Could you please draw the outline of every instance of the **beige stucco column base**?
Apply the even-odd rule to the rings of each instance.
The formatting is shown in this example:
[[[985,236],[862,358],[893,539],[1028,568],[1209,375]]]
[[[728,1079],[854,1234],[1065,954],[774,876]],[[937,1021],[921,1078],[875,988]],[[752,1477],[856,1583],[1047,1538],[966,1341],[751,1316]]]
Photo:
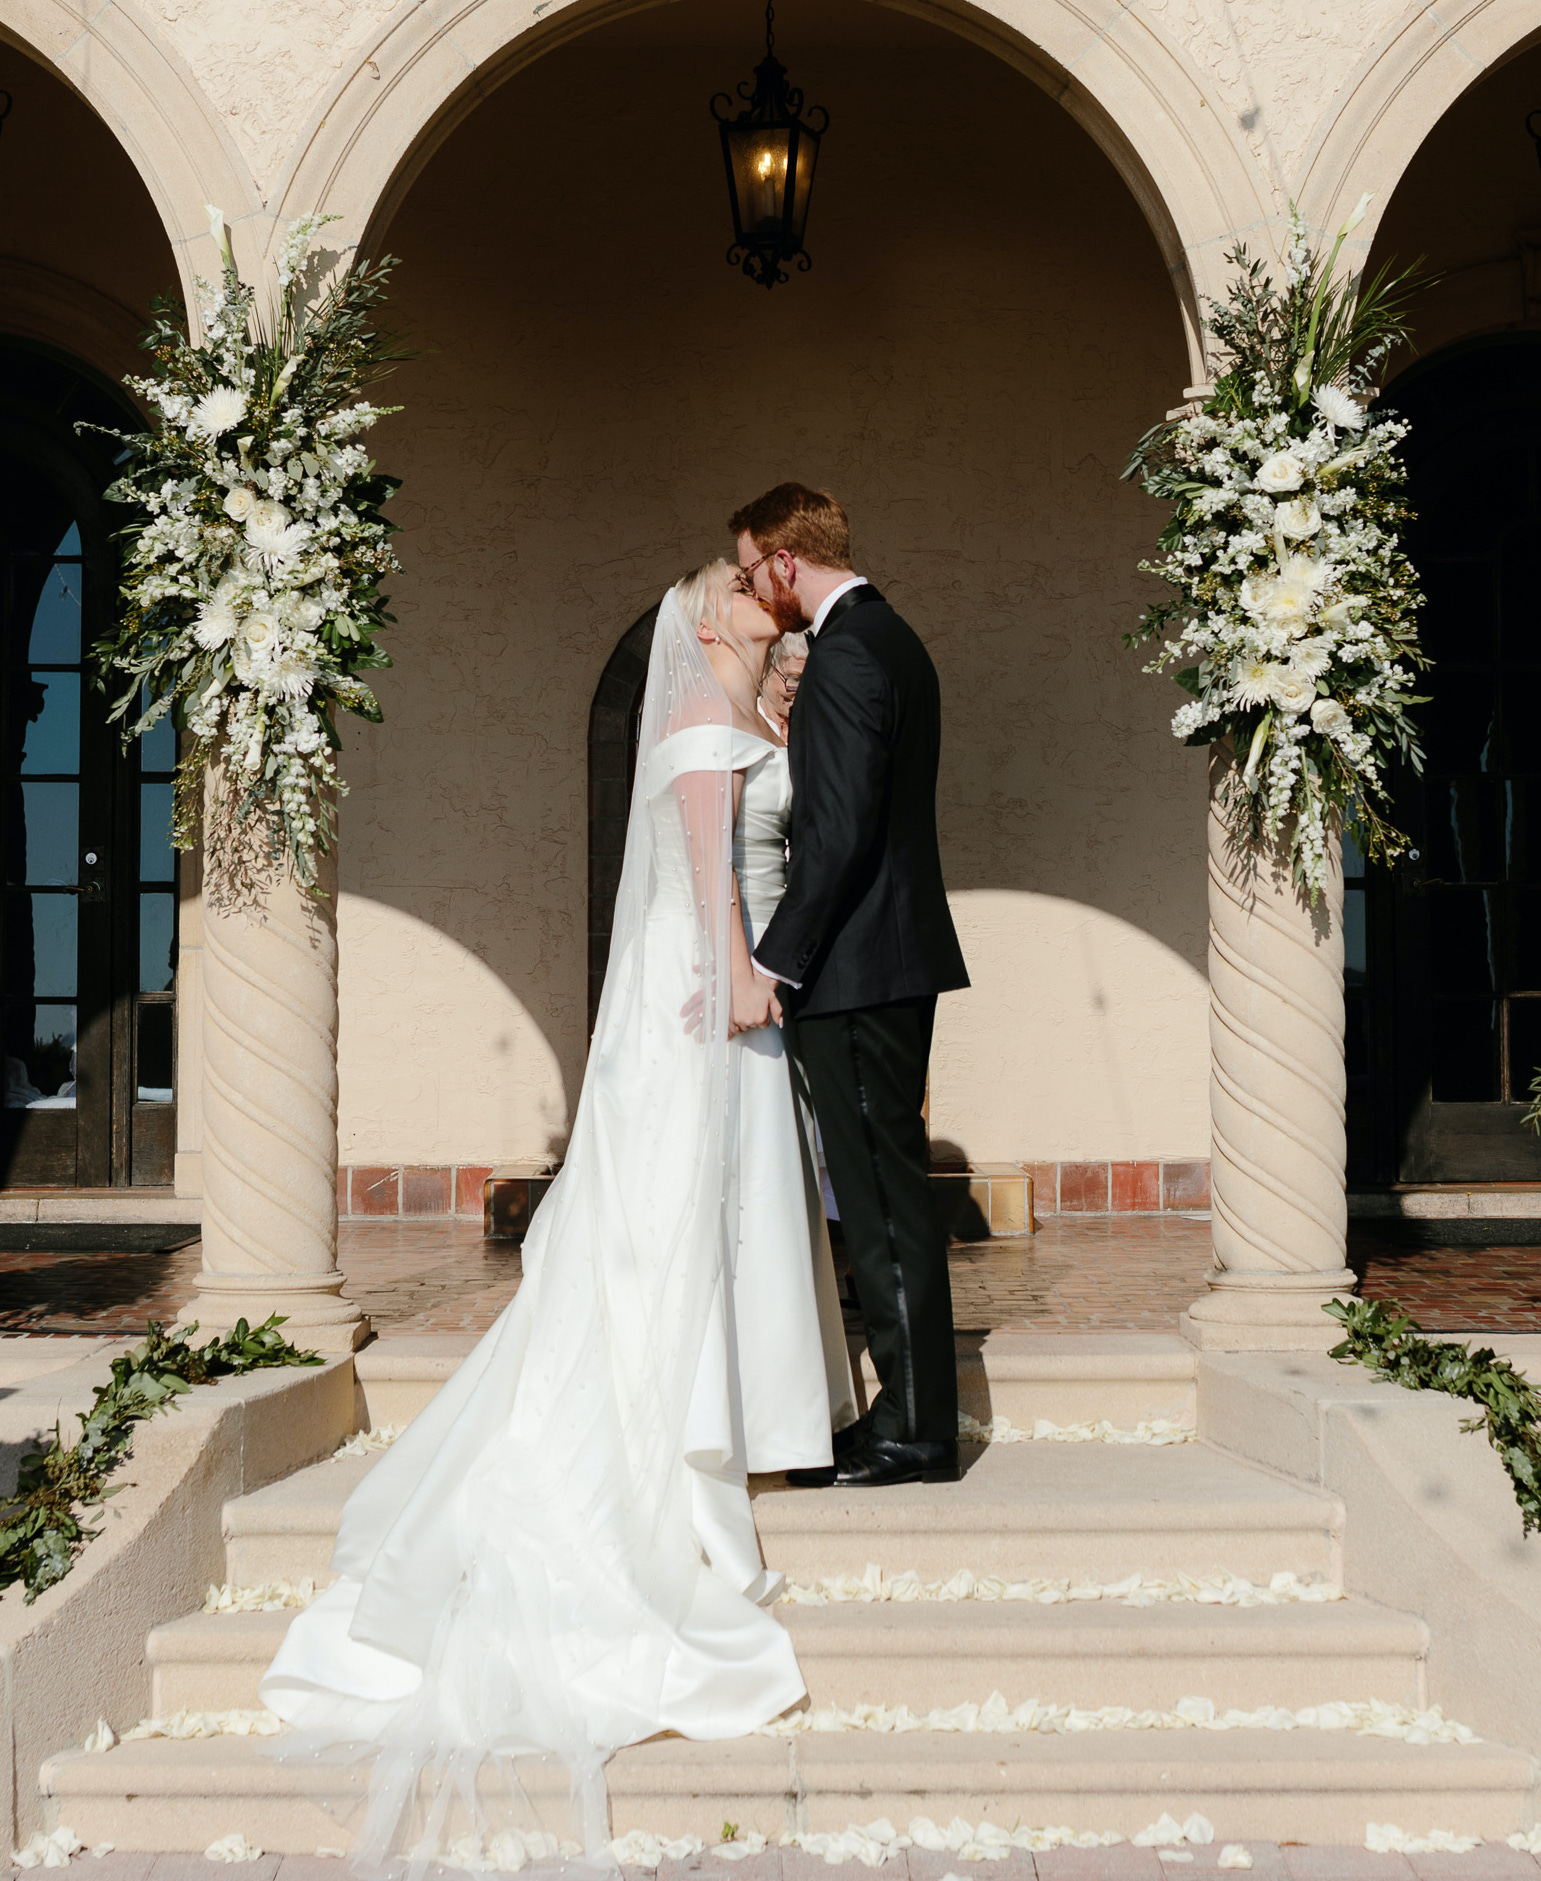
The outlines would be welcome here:
[[[1218,751],[1212,763],[1208,826],[1213,1252],[1208,1294],[1181,1317],[1182,1330],[1196,1345],[1229,1350],[1326,1351],[1342,1334],[1322,1305],[1352,1292],[1356,1278],[1346,1265],[1345,1098],[1341,848],[1331,840],[1327,884],[1314,909],[1295,891],[1283,842],[1259,855],[1235,850],[1218,804],[1233,759]]]
[[[323,863],[319,896],[304,892],[287,869],[274,870],[266,855],[266,832],[255,817],[240,830],[219,822],[216,773],[210,772],[205,825],[203,1014],[204,1168],[203,1267],[196,1294],[178,1320],[223,1332],[242,1318],[255,1325],[277,1312],[285,1317],[284,1335],[298,1346],[329,1352],[352,1351],[368,1336],[368,1323],[355,1304],[344,1298],[336,1261],[337,968],[335,854]]]

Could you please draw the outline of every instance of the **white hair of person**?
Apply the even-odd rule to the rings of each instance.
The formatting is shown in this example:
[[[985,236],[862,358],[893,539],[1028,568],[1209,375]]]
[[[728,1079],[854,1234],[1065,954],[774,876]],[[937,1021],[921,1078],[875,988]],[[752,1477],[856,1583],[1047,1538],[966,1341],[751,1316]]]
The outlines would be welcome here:
[[[770,663],[777,671],[784,671],[788,659],[806,659],[809,651],[809,637],[806,631],[785,632],[772,648]]]

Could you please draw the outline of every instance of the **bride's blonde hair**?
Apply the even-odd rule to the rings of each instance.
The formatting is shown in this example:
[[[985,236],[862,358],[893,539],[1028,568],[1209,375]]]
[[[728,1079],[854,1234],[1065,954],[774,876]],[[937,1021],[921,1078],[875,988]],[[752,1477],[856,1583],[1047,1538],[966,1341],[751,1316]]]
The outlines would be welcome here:
[[[731,615],[735,569],[725,559],[719,558],[684,576],[676,585],[675,591],[686,618],[695,626],[708,625],[752,668],[752,663],[747,650],[731,627]]]

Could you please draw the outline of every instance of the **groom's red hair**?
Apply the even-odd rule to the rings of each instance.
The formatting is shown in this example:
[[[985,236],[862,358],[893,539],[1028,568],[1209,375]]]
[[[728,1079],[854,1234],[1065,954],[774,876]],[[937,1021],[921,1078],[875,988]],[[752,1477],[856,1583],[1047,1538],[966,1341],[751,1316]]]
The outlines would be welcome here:
[[[735,537],[747,532],[763,556],[785,551],[814,566],[847,570],[851,565],[849,520],[841,504],[831,493],[812,489],[797,482],[784,482],[737,510],[729,520],[729,528]]]

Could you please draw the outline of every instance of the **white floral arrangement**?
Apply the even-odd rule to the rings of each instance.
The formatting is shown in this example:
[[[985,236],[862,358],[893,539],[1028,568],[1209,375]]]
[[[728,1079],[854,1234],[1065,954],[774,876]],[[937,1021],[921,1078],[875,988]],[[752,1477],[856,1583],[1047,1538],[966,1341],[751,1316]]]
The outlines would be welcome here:
[[[277,261],[277,306],[265,331],[252,290],[238,276],[222,212],[210,207],[210,225],[225,264],[219,284],[197,283],[201,341],[194,344],[177,309],[162,305],[144,343],[162,368],[157,376],[128,380],[158,415],[153,431],[120,436],[133,462],[106,495],[134,512],[125,530],[119,623],[95,651],[109,686],[130,682],[112,708],[132,738],[168,716],[191,737],[178,768],[173,841],[184,849],[198,840],[205,770],[216,758],[222,767],[220,806],[237,826],[260,818],[270,863],[288,862],[301,886],[316,889],[318,859],[334,841],[334,797],[346,789],[335,768],[337,707],[378,723],[381,708],[361,672],[391,664],[374,637],[390,619],[378,583],[398,568],[381,508],[400,485],[379,473],[359,437],[390,411],[358,396],[401,356],[375,324],[392,261],[349,266],[324,286],[314,238],[331,217],[310,214],[291,223]]]
[[[1239,270],[1224,307],[1213,303],[1208,327],[1222,350],[1214,388],[1141,439],[1124,474],[1175,506],[1160,542],[1164,559],[1140,564],[1176,589],[1176,597],[1148,610],[1126,644],[1161,643],[1147,672],[1177,667],[1176,679],[1193,697],[1174,714],[1172,732],[1192,745],[1228,742],[1237,759],[1222,787],[1220,803],[1234,841],[1247,853],[1283,841],[1294,881],[1314,904],[1326,882],[1332,835],[1350,828],[1367,856],[1394,857],[1407,841],[1375,808],[1388,800],[1388,769],[1399,756],[1420,769],[1422,748],[1406,708],[1425,701],[1414,693],[1415,673],[1430,664],[1419,647],[1414,614],[1423,599],[1400,543],[1408,519],[1398,447],[1409,427],[1394,415],[1370,410],[1376,372],[1407,330],[1403,312],[1417,284],[1413,272],[1334,282],[1341,244],[1366,213],[1367,196],[1342,226],[1325,265],[1295,213],[1282,290],[1240,244],[1227,257]]]

